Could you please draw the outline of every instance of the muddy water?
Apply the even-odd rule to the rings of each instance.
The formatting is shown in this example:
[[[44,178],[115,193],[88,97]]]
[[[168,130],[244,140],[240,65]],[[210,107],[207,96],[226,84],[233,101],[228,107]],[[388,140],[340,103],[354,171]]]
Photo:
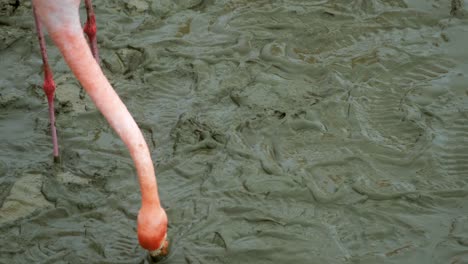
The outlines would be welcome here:
[[[155,161],[163,204],[169,215],[172,251],[167,263],[468,263],[468,51],[468,21],[466,1],[452,11],[449,0],[337,1],[284,0],[280,1],[214,0],[96,1],[99,31],[99,44],[104,71],[144,131]],[[57,84],[57,124],[62,161],[53,165],[46,101],[41,89],[41,64],[29,2],[1,0],[0,25],[0,206],[0,263],[145,263],[145,253],[136,243],[135,224],[140,198],[133,166],[124,146],[83,92],[54,47],[48,46]]]

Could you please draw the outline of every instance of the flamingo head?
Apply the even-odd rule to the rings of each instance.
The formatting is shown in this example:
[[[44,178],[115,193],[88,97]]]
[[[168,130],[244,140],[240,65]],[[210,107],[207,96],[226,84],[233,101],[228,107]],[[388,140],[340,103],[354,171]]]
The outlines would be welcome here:
[[[167,240],[167,216],[165,212],[161,207],[147,206],[143,205],[139,212],[138,216],[137,225],[138,239],[141,246],[149,251],[152,260],[156,261],[166,256],[167,256],[169,243]]]

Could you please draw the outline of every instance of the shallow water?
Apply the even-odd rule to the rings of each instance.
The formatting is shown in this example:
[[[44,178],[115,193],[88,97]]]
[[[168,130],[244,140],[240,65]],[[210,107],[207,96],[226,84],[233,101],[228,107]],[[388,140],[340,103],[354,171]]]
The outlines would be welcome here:
[[[172,247],[167,263],[468,263],[468,51],[468,28],[467,1],[451,15],[450,0],[419,1],[257,0],[186,0],[128,1],[96,0],[99,44],[104,71],[144,131],[157,166],[157,175],[162,200],[170,221],[169,231]],[[135,229],[140,197],[132,162],[124,146],[86,96],[54,47],[49,43],[49,55],[57,84],[57,124],[62,161],[53,165],[46,100],[42,92],[41,62],[29,3],[21,1],[17,7],[2,0],[0,22],[0,148],[0,263],[145,263],[145,252],[138,246]]]

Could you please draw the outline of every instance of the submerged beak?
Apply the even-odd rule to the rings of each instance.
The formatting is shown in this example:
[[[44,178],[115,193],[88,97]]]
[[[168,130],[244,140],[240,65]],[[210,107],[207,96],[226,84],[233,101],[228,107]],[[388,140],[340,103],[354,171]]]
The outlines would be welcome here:
[[[161,246],[161,247],[155,250],[151,251],[149,251],[149,256],[152,262],[152,263],[156,263],[160,261],[166,257],[168,255],[169,251],[169,243],[167,239],[167,234],[165,238],[164,237],[164,241]]]

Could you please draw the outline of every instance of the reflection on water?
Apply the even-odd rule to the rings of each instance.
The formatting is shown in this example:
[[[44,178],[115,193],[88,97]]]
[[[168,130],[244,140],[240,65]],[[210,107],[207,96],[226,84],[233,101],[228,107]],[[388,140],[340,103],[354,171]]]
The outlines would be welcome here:
[[[132,0],[127,2],[95,0],[103,68],[141,127],[152,149],[163,203],[168,212],[172,251],[168,263],[465,263],[468,237],[468,179],[468,92],[467,87],[468,53],[463,50],[468,42],[466,5],[439,0],[425,1],[314,1],[298,0],[268,1]],[[62,152],[62,164],[52,164],[46,105],[41,89],[40,55],[37,47],[29,1],[14,8],[2,1],[0,103],[1,151],[0,202],[0,263],[138,263],[145,260],[145,252],[138,246],[135,229],[140,197],[132,163],[123,145],[83,93],[56,50],[48,45],[57,85],[57,122]]]

